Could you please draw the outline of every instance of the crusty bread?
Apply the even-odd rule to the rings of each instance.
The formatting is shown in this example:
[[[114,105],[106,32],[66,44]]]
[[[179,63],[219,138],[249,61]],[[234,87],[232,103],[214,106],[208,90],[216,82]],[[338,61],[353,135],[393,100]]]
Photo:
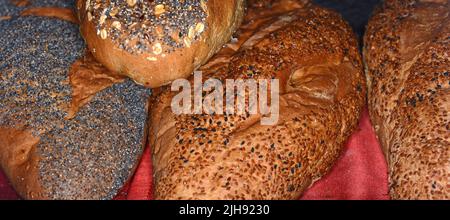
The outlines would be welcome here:
[[[280,79],[280,119],[275,126],[264,126],[259,123],[260,115],[243,116],[235,115],[175,115],[171,109],[171,101],[175,94],[168,88],[163,89],[151,100],[149,142],[153,150],[155,198],[160,199],[296,199],[313,183],[327,172],[340,154],[344,143],[356,127],[360,114],[365,102],[365,85],[362,64],[355,37],[350,28],[337,13],[298,1],[279,0],[255,9],[249,7],[249,13],[238,32],[238,39],[230,44],[202,68],[204,78],[215,78],[220,80],[253,78],[258,79],[270,79],[274,77]]]
[[[77,5],[81,31],[89,49],[99,62],[111,70],[128,76],[136,82],[151,88],[159,87],[176,79],[188,77],[194,70],[202,65],[210,58],[226,43],[230,40],[232,35],[241,22],[245,9],[245,0],[198,0],[182,1],[174,0],[152,1],[133,0],[121,1],[112,0],[108,1],[78,0]]]
[[[450,49],[450,22],[449,17],[450,5],[448,0],[386,0],[383,6],[378,9],[369,23],[364,47],[369,95],[369,106],[371,118],[379,139],[382,145],[389,164],[390,195],[394,199],[450,199],[450,79],[449,75],[450,65],[449,53]]]
[[[87,84],[74,85],[73,80],[69,80],[69,70],[72,63],[84,53],[84,45],[77,26],[59,20],[36,17],[15,17],[7,21],[2,21],[0,36],[0,165],[18,194],[25,199],[112,199],[130,178],[141,157],[146,139],[147,103],[150,91],[135,84],[129,80],[114,85],[95,94],[85,106],[81,107],[74,118],[69,120],[65,119],[74,88],[91,86]],[[97,86],[112,77],[97,77],[91,82]]]

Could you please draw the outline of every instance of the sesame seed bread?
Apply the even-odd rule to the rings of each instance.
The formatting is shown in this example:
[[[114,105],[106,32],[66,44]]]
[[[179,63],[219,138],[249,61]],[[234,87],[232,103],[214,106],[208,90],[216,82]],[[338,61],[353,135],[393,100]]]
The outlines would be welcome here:
[[[245,0],[239,0],[157,0],[153,1],[131,0],[124,1],[112,0],[107,1],[77,0],[77,11],[80,22],[81,32],[89,49],[98,61],[112,71],[126,75],[138,83],[152,88],[159,87],[176,79],[188,77],[192,72],[203,64],[210,58],[226,43],[230,40],[232,35],[242,21],[245,9]]]
[[[369,108],[372,121],[379,139],[382,145],[389,164],[389,171],[390,193],[392,199],[450,199],[450,78],[449,74],[450,66],[450,59],[448,54],[450,50],[450,5],[448,0],[386,0],[370,20],[365,38],[364,55],[368,84]]]
[[[270,79],[274,77],[280,79],[280,119],[275,126],[265,126],[260,124],[261,115],[175,115],[171,109],[171,101],[175,94],[167,86],[152,96],[150,111],[150,122],[149,143],[153,151],[155,199],[296,199],[313,183],[322,177],[331,167],[339,155],[345,142],[356,127],[366,96],[362,62],[358,50],[357,41],[348,24],[335,12],[299,1],[279,0],[267,4],[251,6],[244,23],[238,31],[238,38],[223,49],[207,64],[201,68],[204,78],[215,78],[223,81],[227,79]]]
[[[14,17],[12,19],[0,22],[0,164],[16,191],[25,199],[112,199],[132,175],[135,167],[139,161],[146,141],[147,103],[150,91],[135,84],[129,79],[103,90],[95,95],[88,104],[82,107],[72,120],[63,119],[67,116],[67,107],[72,97],[72,88],[69,82],[69,68],[76,59],[84,54],[84,44],[76,25],[60,20],[37,17]],[[16,9],[4,0],[0,0],[0,4],[7,8]]]

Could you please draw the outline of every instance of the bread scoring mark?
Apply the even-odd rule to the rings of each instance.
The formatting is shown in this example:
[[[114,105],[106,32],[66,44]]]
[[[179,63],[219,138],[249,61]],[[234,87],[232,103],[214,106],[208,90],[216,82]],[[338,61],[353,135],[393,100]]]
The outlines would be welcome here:
[[[208,0],[157,0],[153,1],[135,0],[120,1],[118,0],[105,1],[95,0],[87,0],[85,6],[88,20],[93,22],[101,39],[111,39],[121,49],[133,54],[152,53],[156,55],[160,55],[170,53],[180,48],[189,47],[198,40],[207,27],[206,20],[208,16],[207,6]],[[161,47],[157,46],[155,47],[155,43],[159,43]]]

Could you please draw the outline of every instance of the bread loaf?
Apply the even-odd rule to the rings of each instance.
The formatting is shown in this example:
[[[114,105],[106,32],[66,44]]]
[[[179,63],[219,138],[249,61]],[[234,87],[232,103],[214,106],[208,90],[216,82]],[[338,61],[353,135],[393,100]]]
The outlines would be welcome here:
[[[69,66],[84,53],[84,44],[77,26],[60,20],[35,17],[14,17],[8,21],[0,21],[0,165],[19,195],[25,199],[112,199],[132,175],[135,167],[140,160],[146,138],[147,101],[150,92],[128,80],[97,93],[90,102],[78,111],[75,118],[68,120],[64,119],[67,115],[67,108],[72,96],[72,87],[69,82]],[[5,7],[13,9],[8,3]]]
[[[113,0],[109,1],[77,0],[77,10],[80,21],[81,32],[89,49],[98,61],[111,70],[128,76],[138,83],[152,88],[159,87],[176,79],[188,77],[194,70],[202,65],[226,43],[230,40],[233,33],[242,21],[245,5],[245,0],[188,0],[184,1],[172,0],[151,1],[145,0]]]
[[[280,80],[280,110],[278,123],[272,126],[260,124],[261,115],[222,115],[218,114],[182,115],[175,115],[171,108],[171,102],[176,93],[165,87],[158,95],[153,96],[151,101],[149,142],[153,150],[155,193],[155,199],[296,199],[310,186],[328,171],[339,155],[345,142],[355,128],[365,101],[365,87],[361,57],[358,51],[357,41],[350,28],[337,13],[301,1],[280,0],[269,3],[251,7],[243,25],[238,32],[238,38],[223,49],[207,64],[201,68],[205,80],[215,78],[223,82],[227,79],[269,79],[276,78]]]
[[[369,108],[372,121],[387,158],[389,165],[390,194],[393,199],[450,199],[450,193],[450,93],[450,79],[449,75],[450,65],[449,53],[450,49],[450,24],[449,19],[450,5],[448,0],[385,0],[384,4],[377,10],[369,23],[365,38],[364,55],[366,66],[369,96]]]

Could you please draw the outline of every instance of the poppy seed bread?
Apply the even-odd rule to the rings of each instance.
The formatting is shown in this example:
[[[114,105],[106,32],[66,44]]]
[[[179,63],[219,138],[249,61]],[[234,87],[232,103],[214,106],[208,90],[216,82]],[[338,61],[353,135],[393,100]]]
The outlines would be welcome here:
[[[0,22],[0,164],[16,191],[25,199],[112,199],[132,175],[135,167],[139,161],[143,150],[146,134],[147,102],[150,91],[129,81],[114,85],[96,94],[88,104],[80,109],[75,118],[71,120],[64,119],[67,114],[66,107],[71,101],[71,88],[68,74],[70,65],[84,53],[84,45],[77,26],[60,20],[36,17],[14,17],[12,19]],[[1,1],[2,6],[9,7],[8,3]]]

